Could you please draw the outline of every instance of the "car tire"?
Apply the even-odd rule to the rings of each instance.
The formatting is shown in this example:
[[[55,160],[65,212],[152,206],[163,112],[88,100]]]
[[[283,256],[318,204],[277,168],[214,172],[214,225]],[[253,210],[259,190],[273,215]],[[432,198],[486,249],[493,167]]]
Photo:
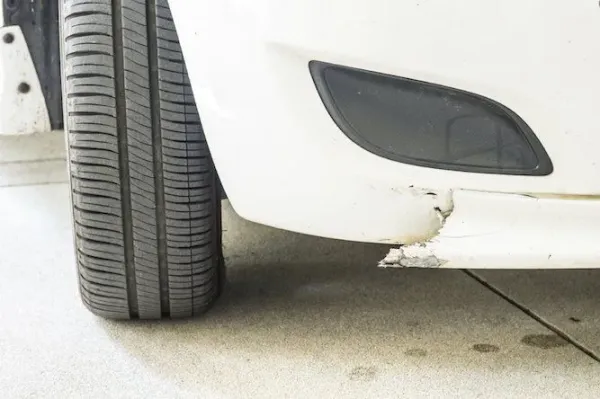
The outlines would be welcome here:
[[[63,43],[61,53],[62,75],[76,254],[81,298],[93,313],[111,319],[151,319],[189,317],[202,313],[209,308],[220,292],[224,277],[221,237],[220,195],[217,175],[206,143],[174,25],[166,0],[64,0],[61,18]]]

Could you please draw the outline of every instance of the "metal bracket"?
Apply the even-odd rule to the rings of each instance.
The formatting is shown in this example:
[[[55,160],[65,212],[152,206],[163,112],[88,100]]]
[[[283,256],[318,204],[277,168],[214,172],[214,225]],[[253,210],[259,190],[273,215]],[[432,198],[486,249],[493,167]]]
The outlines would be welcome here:
[[[46,106],[52,129],[63,129],[63,123],[61,75],[60,68],[59,10],[62,0],[3,0],[2,9],[3,24],[6,29],[12,26],[19,27],[32,61]],[[13,60],[3,59],[1,63],[9,63]],[[25,107],[21,112],[30,112]]]
[[[51,131],[51,123],[42,88],[24,36],[19,26],[0,27],[0,135],[11,135],[47,132]]]

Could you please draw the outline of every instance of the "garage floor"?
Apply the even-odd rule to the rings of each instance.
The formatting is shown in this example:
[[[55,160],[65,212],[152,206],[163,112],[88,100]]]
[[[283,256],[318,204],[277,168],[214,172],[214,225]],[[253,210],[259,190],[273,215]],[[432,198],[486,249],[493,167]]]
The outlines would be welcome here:
[[[374,265],[386,252],[386,247],[321,239],[271,229],[241,220],[226,202],[224,209],[224,241],[230,285],[218,304],[206,317],[190,321],[155,323],[102,321],[87,312],[79,302],[73,253],[62,135],[54,134],[40,137],[0,138],[0,396],[5,398],[38,397],[156,398],[177,397],[212,398],[392,398],[399,397],[600,398],[600,271],[529,271],[381,270]]]

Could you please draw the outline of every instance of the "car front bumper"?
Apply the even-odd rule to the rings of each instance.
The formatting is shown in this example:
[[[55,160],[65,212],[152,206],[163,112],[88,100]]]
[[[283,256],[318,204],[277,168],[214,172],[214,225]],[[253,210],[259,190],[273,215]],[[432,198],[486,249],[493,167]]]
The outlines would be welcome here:
[[[264,0],[255,2],[227,1],[222,2],[170,0],[205,133],[219,174],[234,209],[246,219],[280,228],[319,236],[358,241],[427,246],[444,267],[600,267],[600,164],[598,155],[600,122],[595,116],[600,106],[600,81],[594,76],[600,68],[600,27],[595,18],[596,4],[536,0],[524,5],[517,0],[498,3],[462,0],[458,3],[361,1],[349,3],[339,0],[323,3],[316,0],[283,2]],[[307,66],[312,59],[387,73],[459,88],[492,98],[515,110],[532,128],[552,158],[555,172],[548,176],[506,176],[439,170],[394,162],[369,153],[347,138],[330,118],[316,90]]]

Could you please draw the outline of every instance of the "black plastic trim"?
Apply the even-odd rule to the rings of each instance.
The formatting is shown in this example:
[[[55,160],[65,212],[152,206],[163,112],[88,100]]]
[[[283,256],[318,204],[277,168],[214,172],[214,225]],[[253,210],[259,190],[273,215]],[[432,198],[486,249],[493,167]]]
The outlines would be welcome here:
[[[44,96],[52,129],[63,129],[62,95],[60,64],[59,19],[59,7],[63,0],[3,0],[4,26],[20,26],[28,46]]]
[[[330,116],[343,133],[355,143],[364,149],[374,154],[390,160],[413,165],[446,170],[476,173],[514,175],[546,176],[553,172],[553,164],[545,149],[535,134],[522,118],[506,106],[484,96],[454,88],[416,80],[356,68],[348,67],[314,60],[309,62],[309,69],[318,93]],[[499,168],[468,165],[456,163],[443,163],[407,157],[386,150],[369,142],[358,132],[352,126],[344,117],[333,97],[324,75],[325,70],[330,68],[346,71],[357,72],[381,78],[413,83],[470,97],[475,100],[484,104],[494,111],[511,120],[518,128],[530,146],[537,158],[538,163],[536,168],[528,170],[523,169]]]

